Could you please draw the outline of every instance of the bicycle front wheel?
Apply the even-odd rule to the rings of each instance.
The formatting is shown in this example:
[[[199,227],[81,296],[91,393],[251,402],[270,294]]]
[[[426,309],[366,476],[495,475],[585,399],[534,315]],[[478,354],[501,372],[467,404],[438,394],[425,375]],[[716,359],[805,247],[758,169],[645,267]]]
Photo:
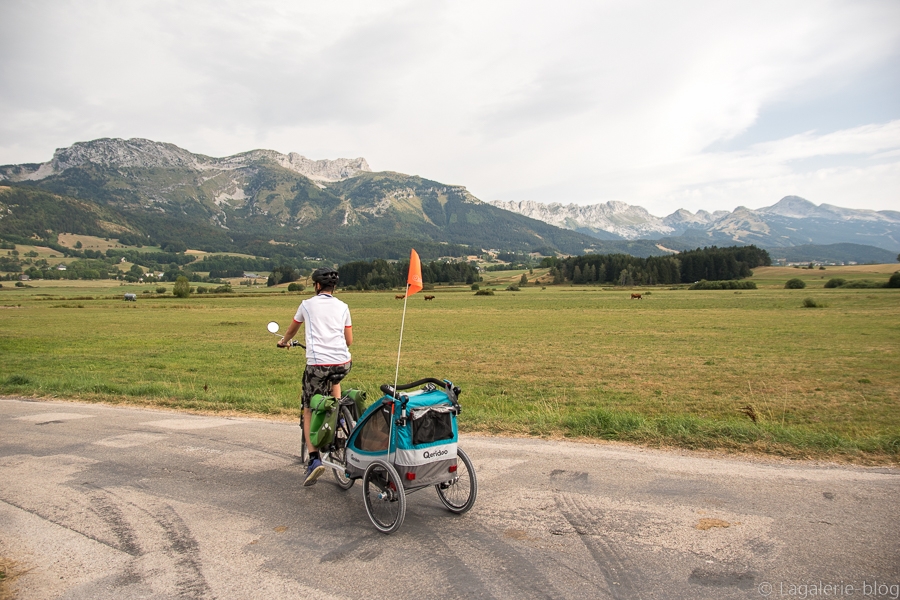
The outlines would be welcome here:
[[[392,465],[381,460],[375,460],[366,469],[363,479],[363,488],[364,502],[369,518],[379,531],[389,535],[399,529],[405,517],[406,505],[406,499],[403,486],[398,474]]]
[[[309,457],[308,452],[305,429],[304,416],[304,412],[301,405],[300,421],[301,437],[300,462],[305,466]]]

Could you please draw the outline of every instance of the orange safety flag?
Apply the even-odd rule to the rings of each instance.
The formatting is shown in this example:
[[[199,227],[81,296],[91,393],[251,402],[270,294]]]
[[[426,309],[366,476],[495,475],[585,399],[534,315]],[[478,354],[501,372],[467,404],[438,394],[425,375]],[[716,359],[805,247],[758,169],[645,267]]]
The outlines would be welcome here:
[[[410,258],[410,262],[408,274],[408,284],[407,297],[411,296],[419,291],[423,289],[423,283],[420,259],[416,251],[412,248]]]

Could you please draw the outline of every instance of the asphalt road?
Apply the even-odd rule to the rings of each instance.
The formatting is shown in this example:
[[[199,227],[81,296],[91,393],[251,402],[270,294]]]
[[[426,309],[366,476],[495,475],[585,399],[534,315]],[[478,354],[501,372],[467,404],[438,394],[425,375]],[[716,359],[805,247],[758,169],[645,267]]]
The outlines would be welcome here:
[[[344,493],[326,475],[312,488],[301,487],[303,467],[298,462],[299,427],[286,423],[72,403],[0,399],[0,554],[30,570],[18,579],[19,599],[242,598],[572,598],[900,598],[900,470],[709,457],[626,447],[523,439],[463,436],[460,443],[473,459],[480,487],[476,506],[463,517],[446,512],[431,488],[411,495],[403,528],[389,537],[377,532],[367,518],[359,485]]]

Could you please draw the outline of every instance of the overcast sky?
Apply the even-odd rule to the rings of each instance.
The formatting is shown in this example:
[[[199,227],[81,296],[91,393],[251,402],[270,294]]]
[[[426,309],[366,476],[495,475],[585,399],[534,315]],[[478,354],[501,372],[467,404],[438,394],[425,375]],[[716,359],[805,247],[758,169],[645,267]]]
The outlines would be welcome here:
[[[220,157],[258,148],[297,153],[313,159],[365,156],[373,170],[392,170],[466,187],[481,200],[523,200],[586,204],[620,200],[663,216],[679,208],[712,210],[770,206],[786,195],[852,208],[900,210],[900,1],[725,1],[657,0],[517,2],[416,0],[262,1],[1,0],[0,15],[0,164],[48,161],[56,148],[102,137],[141,137],[175,144],[193,152]]]

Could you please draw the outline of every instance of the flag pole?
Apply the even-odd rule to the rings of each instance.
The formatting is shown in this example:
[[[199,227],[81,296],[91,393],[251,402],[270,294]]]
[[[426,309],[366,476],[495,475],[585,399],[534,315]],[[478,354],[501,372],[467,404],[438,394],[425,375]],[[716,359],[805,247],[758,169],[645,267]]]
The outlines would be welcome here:
[[[409,295],[409,284],[407,284],[407,292],[404,299],[403,315],[401,321],[400,339],[398,346],[398,350],[393,391],[394,398],[391,403],[391,413],[389,427],[388,443],[387,454],[388,462],[393,463],[391,455],[391,448],[393,441],[394,411],[398,398],[397,388],[402,341],[405,318],[406,308]]]
[[[421,262],[419,257],[415,250],[411,249],[406,292],[404,299],[403,313],[401,321],[400,337],[398,345],[398,350],[393,391],[394,400],[391,404],[391,416],[390,421],[387,454],[389,458],[389,462],[393,462],[390,457],[393,440],[394,412],[398,398],[397,388],[399,373],[399,368],[406,311],[409,296],[418,292],[423,288],[423,280],[421,270]],[[405,407],[401,411],[401,419],[405,419]]]
[[[407,284],[407,292],[404,298],[404,304],[402,316],[397,358],[396,364],[394,384],[393,388],[396,395],[396,388],[398,381],[400,360],[402,344],[403,333],[405,322],[405,318],[407,303],[409,296],[408,292],[409,288],[409,284]]]
[[[401,322],[400,338],[398,346],[398,350],[394,384],[394,393],[397,393],[396,387],[398,383],[400,358],[401,352],[406,310],[409,296],[418,292],[423,288],[423,281],[421,267],[421,262],[419,256],[415,250],[411,248],[410,261],[408,272],[406,293],[404,297],[403,315]]]

